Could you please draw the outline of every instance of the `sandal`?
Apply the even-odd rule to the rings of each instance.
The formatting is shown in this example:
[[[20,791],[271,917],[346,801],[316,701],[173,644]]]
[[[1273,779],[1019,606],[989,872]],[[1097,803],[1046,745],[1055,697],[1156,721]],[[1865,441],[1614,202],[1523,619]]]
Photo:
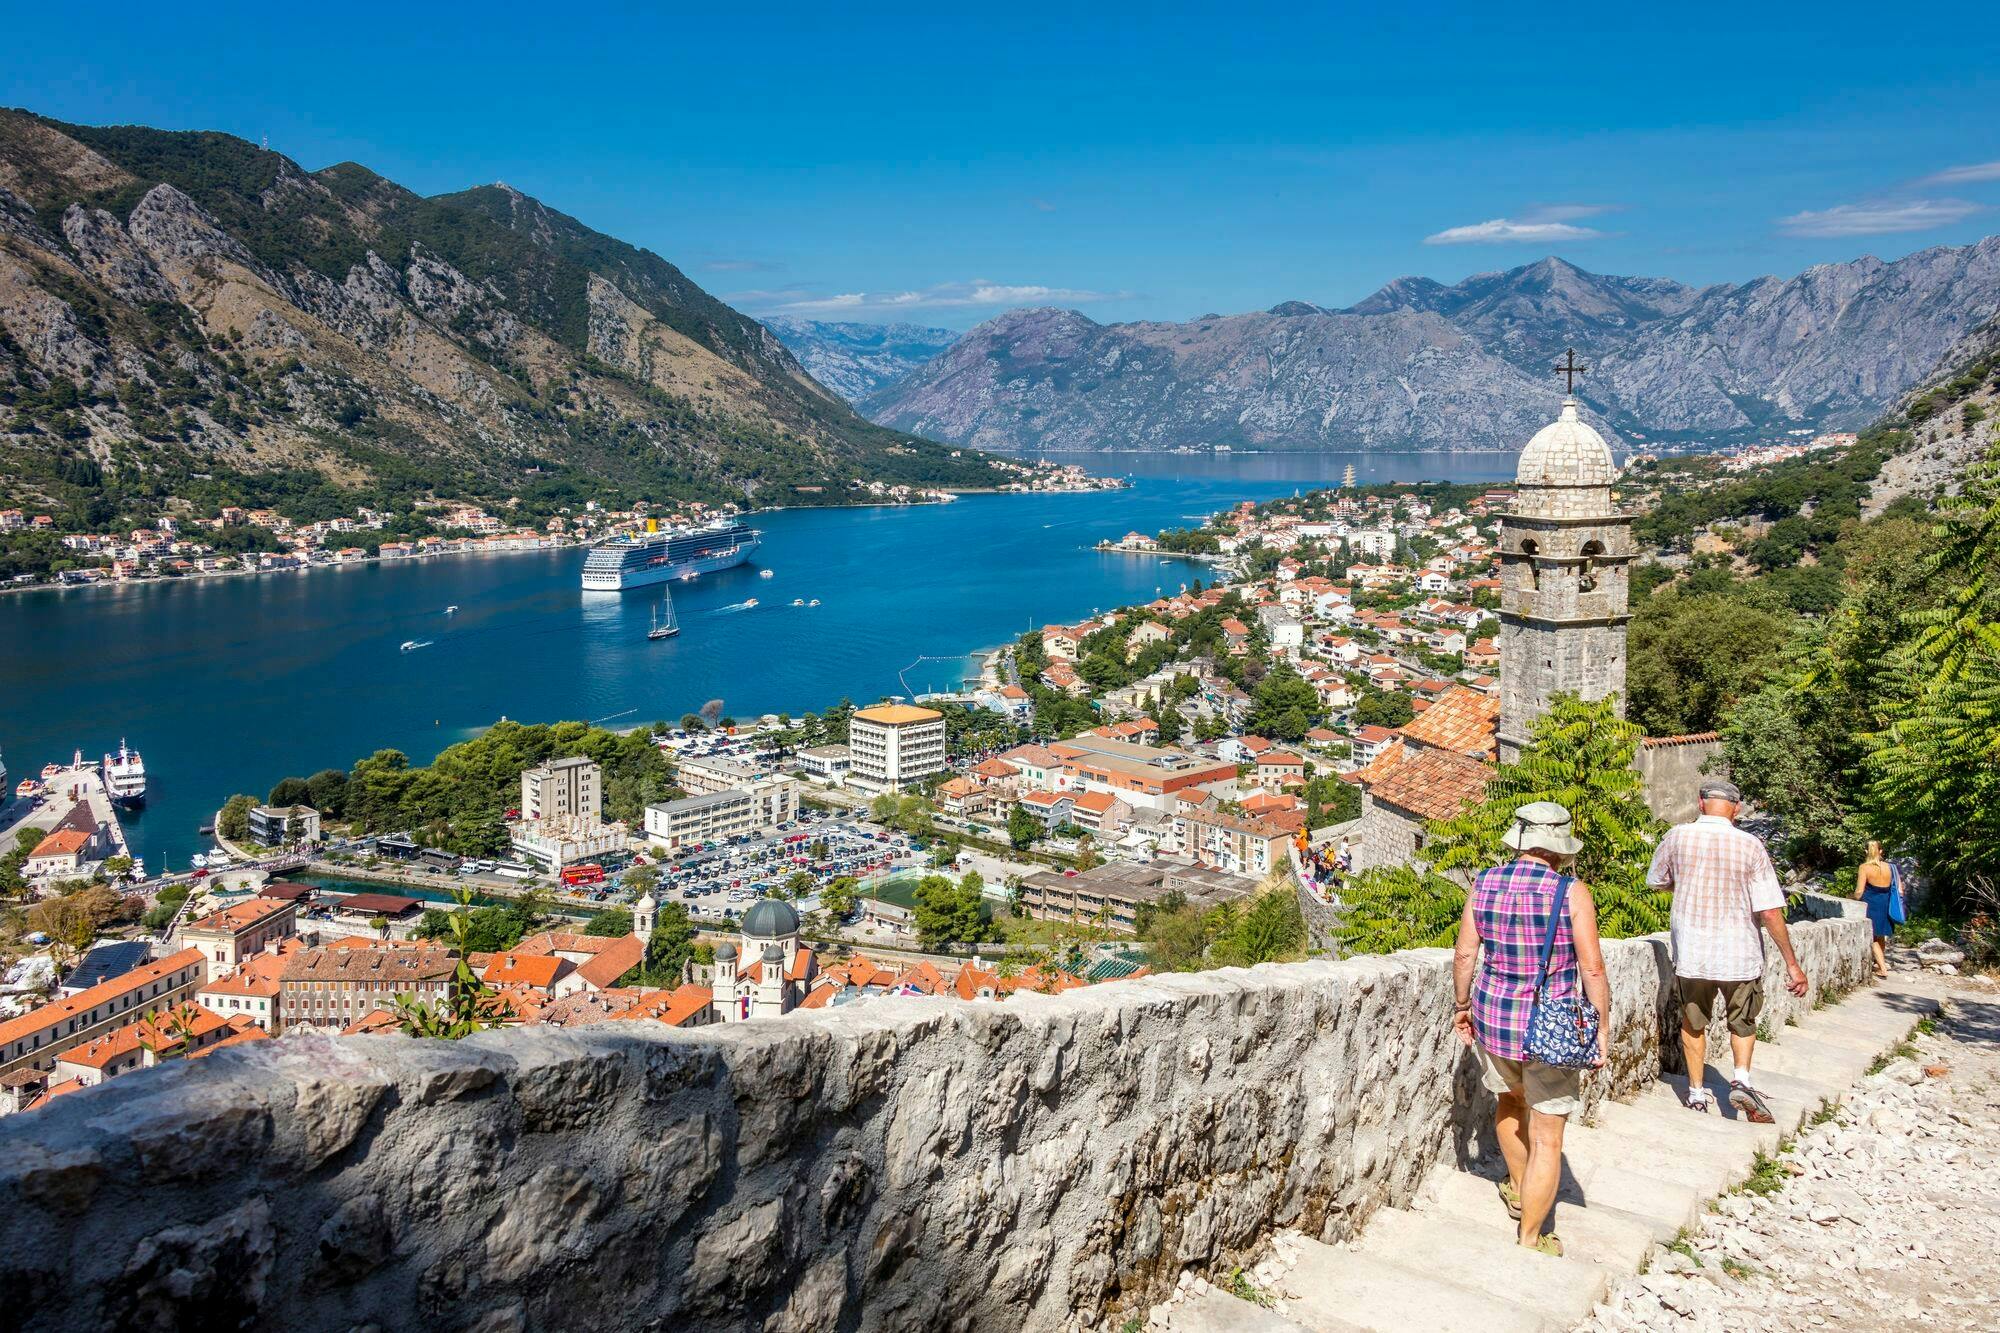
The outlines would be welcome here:
[[[1518,1222],[1522,1214],[1522,1206],[1517,1192],[1510,1180],[1503,1179],[1497,1182],[1497,1190],[1511,1219]]]
[[[1552,1233],[1540,1237],[1531,1248],[1538,1253],[1554,1257],[1564,1257],[1564,1247],[1558,1236]]]

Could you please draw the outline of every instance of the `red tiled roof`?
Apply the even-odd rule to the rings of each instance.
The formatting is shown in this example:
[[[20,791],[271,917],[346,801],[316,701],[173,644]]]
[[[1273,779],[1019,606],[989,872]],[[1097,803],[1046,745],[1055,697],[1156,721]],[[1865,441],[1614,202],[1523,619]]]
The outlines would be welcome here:
[[[1447,819],[1458,815],[1466,805],[1480,800],[1493,771],[1491,766],[1471,757],[1446,750],[1410,750],[1398,746],[1395,761],[1379,776],[1366,779],[1367,790],[1374,799],[1425,819]],[[1369,766],[1371,771],[1390,757],[1386,756]]]
[[[1402,728],[1403,737],[1419,746],[1486,758],[1496,753],[1496,733],[1500,704],[1494,695],[1461,686],[1453,686],[1436,700],[1431,708]]]

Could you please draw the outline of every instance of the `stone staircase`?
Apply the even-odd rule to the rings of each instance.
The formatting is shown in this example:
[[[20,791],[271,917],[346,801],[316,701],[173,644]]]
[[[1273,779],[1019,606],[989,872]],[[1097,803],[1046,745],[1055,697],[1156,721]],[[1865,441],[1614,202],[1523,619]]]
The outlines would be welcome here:
[[[1686,1078],[1668,1075],[1628,1102],[1605,1100],[1586,1116],[1572,1118],[1564,1141],[1564,1169],[1552,1226],[1566,1245],[1562,1259],[1522,1249],[1495,1187],[1505,1168],[1440,1164],[1409,1206],[1375,1212],[1355,1238],[1331,1246],[1293,1232],[1274,1237],[1269,1258],[1225,1287],[1187,1276],[1174,1298],[1151,1313],[1150,1325],[1167,1333],[1419,1333],[1477,1328],[1492,1333],[1559,1333],[1585,1321],[1618,1278],[1641,1271],[1655,1250],[1695,1221],[1702,1207],[1749,1175],[1759,1152],[1770,1153],[1810,1115],[1842,1096],[1879,1056],[1901,1042],[1919,1020],[1939,1009],[1926,983],[1898,976],[1813,1013],[1756,1048],[1757,1081],[1778,1123],[1751,1125],[1726,1104],[1727,1084],[1712,1058],[1709,1079],[1721,1114],[1693,1115],[1680,1105]]]

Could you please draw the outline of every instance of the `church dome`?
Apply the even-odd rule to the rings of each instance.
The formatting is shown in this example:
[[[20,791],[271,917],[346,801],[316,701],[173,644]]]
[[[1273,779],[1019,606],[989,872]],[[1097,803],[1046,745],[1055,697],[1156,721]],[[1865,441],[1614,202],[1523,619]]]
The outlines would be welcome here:
[[[771,943],[766,945],[763,951],[761,961],[766,964],[775,964],[782,965],[785,957],[784,951],[777,943]]]
[[[734,961],[738,956],[738,950],[736,944],[725,942],[715,947],[714,956],[718,961]]]
[[[762,899],[750,907],[743,916],[740,931],[745,938],[772,940],[798,935],[800,928],[800,920],[796,911],[790,904],[774,899]]]
[[[1518,457],[1517,483],[1526,486],[1609,486],[1615,482],[1617,473],[1610,448],[1596,430],[1579,416],[1577,399],[1565,398],[1558,420],[1538,431]]]

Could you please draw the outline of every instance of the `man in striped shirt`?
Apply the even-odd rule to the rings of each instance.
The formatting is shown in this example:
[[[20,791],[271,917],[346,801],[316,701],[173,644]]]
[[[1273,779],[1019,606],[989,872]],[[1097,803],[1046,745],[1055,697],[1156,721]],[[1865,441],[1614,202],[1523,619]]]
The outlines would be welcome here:
[[[1707,1029],[1719,1000],[1726,1012],[1735,1066],[1729,1101],[1751,1122],[1770,1123],[1772,1114],[1752,1084],[1751,1065],[1763,996],[1762,983],[1765,961],[1762,931],[1769,931],[1787,967],[1787,990],[1802,997],[1809,983],[1795,956],[1784,918],[1784,896],[1766,849],[1758,838],[1733,826],[1742,803],[1739,791],[1727,781],[1709,780],[1700,789],[1700,817],[1669,831],[1656,850],[1647,878],[1649,885],[1672,891],[1671,935],[1675,969],[1682,1000],[1681,1037],[1689,1078],[1688,1109],[1706,1113],[1711,1107],[1706,1078]]]

